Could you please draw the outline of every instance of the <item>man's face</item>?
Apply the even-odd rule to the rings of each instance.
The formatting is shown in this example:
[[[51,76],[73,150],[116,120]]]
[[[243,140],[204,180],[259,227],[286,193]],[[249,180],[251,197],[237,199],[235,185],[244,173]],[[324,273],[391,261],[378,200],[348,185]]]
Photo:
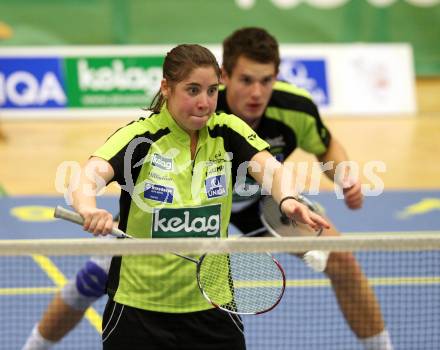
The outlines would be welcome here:
[[[262,116],[266,108],[272,93],[273,85],[276,80],[276,69],[274,63],[259,63],[243,56],[240,56],[235,67],[230,75],[223,71],[223,82],[227,88],[227,94],[226,99],[231,111],[252,126],[256,126],[259,120]]]

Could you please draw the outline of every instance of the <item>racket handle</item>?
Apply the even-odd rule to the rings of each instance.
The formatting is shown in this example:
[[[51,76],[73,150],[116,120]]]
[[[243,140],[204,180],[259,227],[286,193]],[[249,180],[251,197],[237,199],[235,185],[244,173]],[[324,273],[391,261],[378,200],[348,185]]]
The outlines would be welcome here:
[[[55,209],[54,214],[54,218],[58,218],[75,223],[81,225],[83,225],[84,221],[84,219],[77,213],[71,210],[64,208],[58,205]],[[127,234],[115,227],[113,227],[111,233],[111,235],[119,238],[131,238],[133,237]]]
[[[314,250],[306,252],[303,256],[303,259],[306,265],[316,272],[323,272],[326,268],[330,252],[328,251],[323,251]]]

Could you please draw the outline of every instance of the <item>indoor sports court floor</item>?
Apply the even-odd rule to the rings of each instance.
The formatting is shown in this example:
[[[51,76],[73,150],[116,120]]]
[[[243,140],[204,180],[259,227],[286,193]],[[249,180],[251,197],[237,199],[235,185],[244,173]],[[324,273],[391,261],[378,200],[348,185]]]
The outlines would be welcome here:
[[[393,234],[397,232],[413,235],[429,232],[440,234],[440,163],[437,158],[440,153],[440,110],[438,100],[439,83],[437,83],[431,99],[421,107],[421,114],[415,117],[328,119],[327,123],[332,131],[346,147],[351,158],[365,164],[370,161],[383,161],[387,171],[379,174],[385,185],[385,192],[377,197],[368,197],[361,211],[349,212],[331,190],[329,182],[322,183],[323,192],[316,198],[325,208],[337,227],[346,234]],[[85,235],[79,227],[52,219],[51,215],[54,205],[65,204],[61,194],[56,191],[55,174],[59,163],[68,160],[82,162],[117,128],[130,119],[119,120],[67,121],[0,121],[0,128],[7,139],[0,142],[0,186],[8,195],[0,198],[0,239],[81,238]],[[249,349],[268,349],[268,342],[276,337],[274,349],[307,349],[305,345],[313,337],[313,348],[337,350],[341,347],[329,347],[326,339],[334,337],[342,339],[347,349],[359,349],[355,339],[345,325],[329,288],[322,288],[326,283],[322,275],[302,271],[302,264],[289,256],[280,256],[281,263],[286,266],[289,287],[281,303],[274,311],[262,316],[247,317],[245,321],[251,331],[247,336]],[[440,323],[440,275],[438,266],[433,269],[428,282],[426,274],[412,268],[408,273],[405,262],[412,258],[410,253],[397,255],[389,267],[384,266],[379,275],[369,276],[381,302],[384,315],[397,349],[422,349],[412,340],[430,336],[431,348],[424,346],[423,349],[437,349],[440,342],[440,331],[425,326]],[[68,258],[50,258],[35,256],[16,258],[0,258],[0,275],[9,277],[0,279],[0,350],[6,340],[18,350],[58,285],[75,274],[81,261],[69,262]],[[99,335],[100,315],[104,304],[103,300],[96,304],[79,326],[55,349],[78,349],[78,342],[89,345],[79,348],[100,349]],[[319,311],[310,309],[301,300],[312,296],[326,307],[326,319],[321,321]],[[112,188],[106,197],[100,198],[100,203],[113,212],[117,211],[116,189]],[[413,329],[399,327],[399,319],[405,318],[410,308]],[[364,271],[370,271],[369,260],[363,261],[362,253],[359,257]],[[20,276],[10,277],[11,260]],[[404,291],[402,299],[395,300],[396,289]],[[293,329],[301,335],[286,341]],[[333,328],[317,327],[322,322],[331,324]],[[311,160],[307,156],[300,154],[296,160]],[[403,275],[408,278],[400,282],[392,279]],[[424,325],[426,333],[420,334],[420,324]],[[437,310],[426,310],[428,304]],[[11,332],[9,324],[16,325]]]
[[[338,342],[348,349],[358,349],[356,341],[344,323],[324,275],[308,272],[297,259],[286,255],[277,255],[286,270],[288,281],[288,289],[280,305],[273,311],[265,315],[245,317],[245,322],[249,331],[246,335],[249,349],[266,349],[270,346],[277,349],[310,349],[311,340],[314,348],[341,350],[340,345],[329,346],[329,340],[338,337]],[[440,265],[427,276],[425,271],[417,270],[417,263],[409,271],[407,261],[413,257],[411,253],[393,255],[393,261],[379,271],[374,261],[363,259],[363,254],[357,254],[362,266],[369,277],[381,302],[384,315],[397,349],[419,349],[412,340],[420,338],[420,329],[417,325],[440,324],[440,312],[426,310],[434,305],[440,310]],[[14,324],[21,325],[11,334],[9,327],[0,327],[0,339],[6,339],[18,350],[57,287],[74,275],[85,258],[35,256],[14,258],[12,271],[10,258],[1,257],[0,275],[8,277],[0,280],[0,309],[7,311],[0,314],[0,325]],[[358,233],[387,234],[404,233],[410,235],[429,232],[440,233],[440,191],[387,191],[382,196],[368,198],[362,211],[349,214],[342,201],[335,199],[333,192],[325,192],[319,196],[319,200],[340,229],[347,234],[354,235]],[[67,238],[83,238],[85,234],[79,226],[53,219],[50,214],[54,206],[64,204],[61,196],[13,196],[0,199],[0,238],[5,239]],[[100,349],[99,338],[100,316],[104,303],[102,299],[89,311],[86,319],[56,349],[78,349],[78,341],[89,349]],[[427,329],[425,334],[433,348],[423,347],[423,349],[435,349],[440,342],[440,332]],[[117,197],[108,196],[100,199],[100,204],[113,212],[117,212]],[[407,327],[407,310],[411,310],[413,327]],[[325,320],[320,310],[318,305],[325,305]],[[313,330],[318,324],[321,329],[318,337]],[[296,336],[289,337],[290,330],[295,330]],[[315,306],[312,311],[310,301],[313,297]],[[379,252],[376,258],[380,261],[382,257]],[[406,326],[402,327],[402,319],[406,321]]]

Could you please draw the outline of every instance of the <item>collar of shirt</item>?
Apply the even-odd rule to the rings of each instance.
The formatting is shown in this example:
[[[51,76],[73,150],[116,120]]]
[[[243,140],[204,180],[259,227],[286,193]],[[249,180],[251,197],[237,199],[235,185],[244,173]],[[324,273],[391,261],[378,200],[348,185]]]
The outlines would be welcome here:
[[[171,132],[173,137],[175,137],[176,141],[183,144],[190,146],[190,137],[188,133],[179,126],[171,115],[165,104],[161,110],[161,116],[160,121],[163,126],[169,128]],[[198,147],[199,147],[206,142],[208,133],[207,129],[209,122],[215,115],[212,115],[208,122],[206,126],[199,130],[198,141]]]

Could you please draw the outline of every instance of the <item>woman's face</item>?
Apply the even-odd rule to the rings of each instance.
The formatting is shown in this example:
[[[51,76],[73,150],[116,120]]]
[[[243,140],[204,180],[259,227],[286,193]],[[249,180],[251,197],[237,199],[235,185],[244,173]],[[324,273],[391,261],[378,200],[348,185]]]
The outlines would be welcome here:
[[[165,79],[162,80],[161,87],[162,94],[167,98],[167,106],[170,113],[178,125],[187,132],[191,134],[205,126],[211,114],[215,112],[217,101],[219,80],[213,67],[206,66],[194,69],[185,80],[171,86]]]

